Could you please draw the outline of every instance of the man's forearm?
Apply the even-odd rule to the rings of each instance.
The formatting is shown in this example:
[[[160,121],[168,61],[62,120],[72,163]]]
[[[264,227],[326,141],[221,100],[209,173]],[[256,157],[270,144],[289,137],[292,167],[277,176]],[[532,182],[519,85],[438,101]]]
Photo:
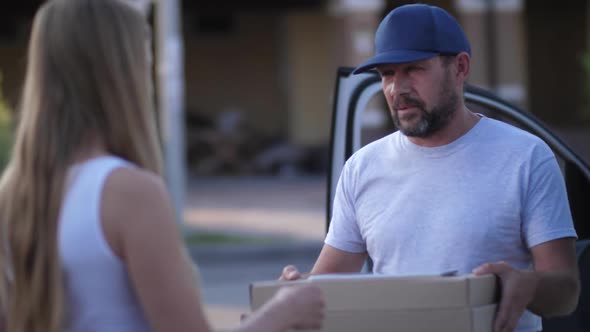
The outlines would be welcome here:
[[[367,257],[367,253],[353,253],[340,250],[326,244],[324,245],[320,254],[310,273],[311,274],[320,274],[346,272],[360,272]]]
[[[572,271],[571,270],[544,272],[540,271],[530,272],[532,281],[536,284],[533,301],[529,304],[528,309],[538,315],[545,317],[560,316],[567,315],[574,311],[577,305],[580,289],[579,273],[576,269]]]

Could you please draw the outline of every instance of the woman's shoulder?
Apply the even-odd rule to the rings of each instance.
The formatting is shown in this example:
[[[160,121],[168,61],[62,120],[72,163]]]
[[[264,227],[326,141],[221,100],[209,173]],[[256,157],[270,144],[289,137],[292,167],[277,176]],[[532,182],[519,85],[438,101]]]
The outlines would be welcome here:
[[[165,190],[165,184],[160,176],[142,168],[128,167],[120,167],[113,170],[107,179],[105,186],[105,190],[108,190],[115,194],[123,192],[124,193],[151,194],[154,191]]]
[[[112,171],[105,182],[103,192],[103,199],[105,202],[105,207],[123,212],[127,210],[135,211],[138,206],[144,209],[149,210],[164,204],[168,196],[166,187],[162,178],[158,175],[146,170],[139,168],[121,167]]]
[[[103,188],[102,201],[103,212],[105,217],[112,217],[116,219],[127,219],[126,223],[150,219],[150,214],[161,209],[166,209],[170,204],[169,197],[166,186],[162,178],[158,175],[146,170],[139,168],[120,167],[112,171],[106,180]]]
[[[116,169],[110,174],[105,183],[102,195],[101,212],[101,219],[107,240],[119,257],[125,257],[124,243],[138,236],[145,236],[150,237],[152,233],[166,232],[171,228],[176,228],[175,214],[164,183],[161,177],[151,172],[138,168],[121,167]]]

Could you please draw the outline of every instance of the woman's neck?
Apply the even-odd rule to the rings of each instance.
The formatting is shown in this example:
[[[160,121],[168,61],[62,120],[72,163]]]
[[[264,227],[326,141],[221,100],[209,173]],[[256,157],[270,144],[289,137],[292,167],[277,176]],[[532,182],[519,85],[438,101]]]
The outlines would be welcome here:
[[[89,143],[82,144],[78,151],[74,154],[72,162],[74,164],[78,164],[97,157],[103,156],[109,154],[104,144],[101,140],[97,139],[92,139],[87,141]]]

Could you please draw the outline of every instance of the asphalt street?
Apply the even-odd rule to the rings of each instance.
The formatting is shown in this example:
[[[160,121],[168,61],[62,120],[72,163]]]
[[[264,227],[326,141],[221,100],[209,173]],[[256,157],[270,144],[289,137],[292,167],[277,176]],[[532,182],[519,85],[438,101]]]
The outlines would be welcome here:
[[[321,248],[325,230],[325,180],[321,178],[220,178],[218,179],[196,179],[190,182],[187,198],[187,205],[184,212],[185,226],[188,232],[203,233],[227,234],[231,236],[258,239],[244,243],[216,243],[194,244],[189,246],[189,251],[199,270],[202,296],[209,321],[215,329],[224,329],[233,327],[239,324],[241,314],[249,312],[249,286],[253,281],[273,280],[278,278],[284,266],[290,264],[296,265],[302,271],[310,271]]]

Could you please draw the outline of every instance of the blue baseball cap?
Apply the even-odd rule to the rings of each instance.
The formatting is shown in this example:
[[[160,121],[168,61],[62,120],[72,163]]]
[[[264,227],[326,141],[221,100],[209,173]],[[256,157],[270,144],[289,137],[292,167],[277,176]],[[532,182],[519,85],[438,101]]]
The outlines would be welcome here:
[[[471,54],[470,45],[461,27],[454,17],[439,7],[421,4],[412,4],[398,7],[390,12],[381,22],[375,34],[375,56],[353,70],[353,74],[361,73],[374,68],[378,65],[412,62],[426,59],[440,55],[454,55],[464,52]]]

